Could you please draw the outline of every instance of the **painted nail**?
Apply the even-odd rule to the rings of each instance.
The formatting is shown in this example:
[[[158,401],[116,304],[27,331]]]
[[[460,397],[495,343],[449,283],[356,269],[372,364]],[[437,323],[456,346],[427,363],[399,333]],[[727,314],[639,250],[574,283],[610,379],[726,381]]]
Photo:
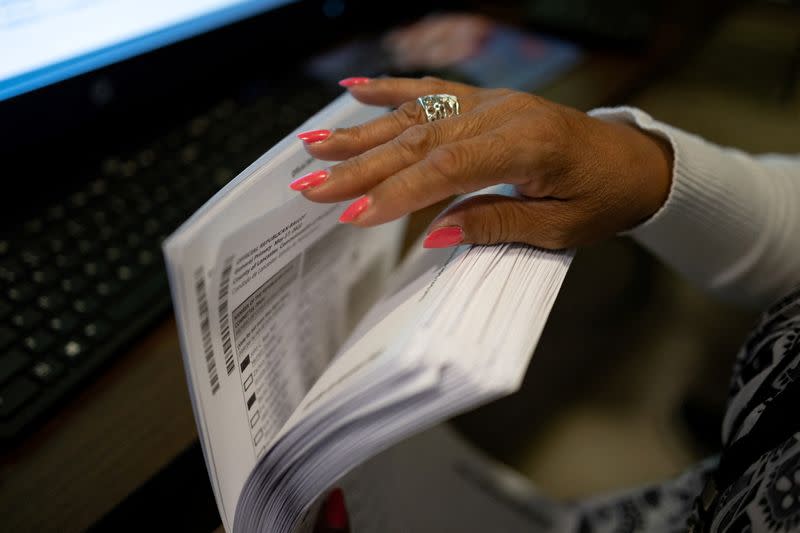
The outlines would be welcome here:
[[[331,135],[331,130],[322,129],[320,130],[314,130],[301,133],[297,135],[298,138],[306,143],[314,143],[323,141]]]
[[[349,520],[343,493],[341,489],[337,488],[331,491],[327,498],[323,512],[323,522],[328,529],[336,531],[345,531],[348,527]]]
[[[296,191],[303,191],[320,185],[326,181],[329,176],[329,170],[319,170],[307,174],[291,182],[290,188]]]
[[[360,216],[362,212],[366,210],[369,207],[370,201],[368,197],[364,196],[350,204],[340,217],[338,222],[347,223],[352,222]]]
[[[367,77],[350,77],[342,80],[338,82],[340,86],[345,87],[350,87],[356,85],[362,85],[370,82],[372,80]]]
[[[451,247],[460,244],[464,238],[464,234],[462,228],[457,226],[450,226],[448,227],[442,227],[434,230],[425,237],[423,244],[423,248],[442,248]]]

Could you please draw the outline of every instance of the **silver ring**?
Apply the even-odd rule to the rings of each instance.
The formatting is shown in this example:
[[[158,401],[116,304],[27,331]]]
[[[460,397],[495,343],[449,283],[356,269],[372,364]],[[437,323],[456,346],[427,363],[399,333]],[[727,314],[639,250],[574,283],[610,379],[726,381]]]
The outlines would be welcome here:
[[[460,109],[459,102],[456,96],[445,94],[434,94],[420,97],[417,100],[423,109],[425,113],[428,122],[432,122],[438,120],[451,117],[460,114]]]

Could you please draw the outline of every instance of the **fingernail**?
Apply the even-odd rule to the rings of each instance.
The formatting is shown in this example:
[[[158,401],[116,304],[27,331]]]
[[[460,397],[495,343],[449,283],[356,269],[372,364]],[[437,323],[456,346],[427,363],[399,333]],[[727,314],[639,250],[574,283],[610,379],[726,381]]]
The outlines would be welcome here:
[[[338,222],[348,223],[353,221],[360,216],[362,212],[368,208],[370,202],[368,197],[364,196],[350,204],[340,217]]]
[[[423,248],[444,248],[454,246],[459,244],[464,240],[464,234],[462,228],[457,226],[450,226],[436,229],[427,235],[423,242]]]
[[[338,82],[340,86],[346,87],[350,87],[356,85],[362,85],[370,82],[372,80],[367,77],[350,77],[342,80]]]
[[[314,143],[323,141],[331,135],[331,130],[321,129],[319,130],[314,130],[301,133],[297,135],[298,138],[306,143]]]
[[[319,170],[307,174],[297,179],[290,183],[290,188],[296,191],[303,191],[320,185],[326,181],[329,175],[329,170]]]
[[[341,489],[336,488],[328,495],[323,512],[323,521],[326,527],[333,530],[340,530],[345,531],[348,527],[348,517],[343,493]]]

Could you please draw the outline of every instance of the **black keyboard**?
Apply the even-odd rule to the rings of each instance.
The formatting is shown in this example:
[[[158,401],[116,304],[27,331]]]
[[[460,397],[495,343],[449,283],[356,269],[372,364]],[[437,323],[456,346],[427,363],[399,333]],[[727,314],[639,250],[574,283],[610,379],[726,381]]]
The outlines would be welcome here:
[[[280,139],[331,100],[331,92],[304,90],[275,93],[245,103],[227,99],[136,152],[103,160],[92,179],[59,202],[48,206],[0,238],[0,441],[7,442],[32,427],[79,390],[103,366],[170,309],[170,299],[160,246],[165,237],[228,181]]]

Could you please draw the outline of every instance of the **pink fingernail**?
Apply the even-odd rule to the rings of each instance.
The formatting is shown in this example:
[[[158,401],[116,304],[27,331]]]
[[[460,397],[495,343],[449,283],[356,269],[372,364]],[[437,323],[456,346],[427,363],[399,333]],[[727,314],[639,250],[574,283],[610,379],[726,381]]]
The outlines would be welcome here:
[[[329,170],[319,170],[307,174],[295,180],[290,184],[290,188],[296,191],[303,191],[320,185],[326,181],[329,176]]]
[[[314,130],[301,133],[297,135],[298,138],[306,143],[314,143],[323,141],[331,135],[331,130],[321,129],[319,130]]]
[[[350,87],[356,85],[362,85],[370,82],[372,78],[364,77],[350,77],[342,80],[338,82],[340,86],[346,87]]]
[[[344,223],[348,223],[352,222],[362,214],[369,206],[370,201],[368,197],[364,196],[350,204],[340,217],[338,222]]]
[[[436,229],[429,233],[424,240],[423,245],[424,248],[442,248],[451,247],[459,244],[464,240],[464,234],[462,228],[457,226],[450,226]]]

